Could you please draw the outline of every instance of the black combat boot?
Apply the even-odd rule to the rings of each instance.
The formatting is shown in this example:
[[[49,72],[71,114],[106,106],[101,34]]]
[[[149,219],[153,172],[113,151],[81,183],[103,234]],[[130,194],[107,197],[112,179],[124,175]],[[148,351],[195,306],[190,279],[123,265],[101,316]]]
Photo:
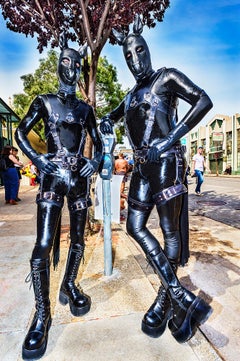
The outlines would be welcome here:
[[[36,305],[36,311],[31,325],[27,335],[26,336],[22,348],[22,358],[25,360],[39,359],[43,356],[46,350],[48,338],[48,332],[50,328],[51,324],[50,302],[49,297],[49,260],[33,259],[30,261],[31,267],[31,273],[32,281],[34,289]]]
[[[85,294],[78,288],[76,286],[74,282],[76,279],[78,272],[81,260],[83,256],[84,250],[84,246],[78,244],[76,245],[71,245],[69,250],[67,262],[66,269],[63,281],[60,289],[59,300],[61,304],[65,305],[69,302],[71,313],[75,316],[81,316],[87,313],[90,309],[91,304],[91,300],[89,296]]]
[[[142,331],[148,335],[148,336],[156,338],[161,336],[164,332],[166,328],[167,322],[170,317],[171,313],[171,305],[170,300],[164,287],[161,285],[158,291],[158,294],[155,300],[146,313],[143,318],[142,323]],[[170,260],[173,269],[176,274],[178,266],[177,267],[178,261]]]
[[[161,285],[158,291],[158,294],[155,300],[146,313],[143,318],[142,323],[142,331],[148,335],[148,336],[156,338],[161,336],[165,330],[171,311],[171,304],[165,288]]]
[[[168,326],[172,334],[177,341],[181,343],[189,340],[193,336],[196,331],[198,326],[204,323],[212,313],[212,309],[204,300],[182,287],[169,261],[161,249],[158,249],[148,254],[147,257],[160,278],[163,285],[166,290],[171,303],[171,314]]]

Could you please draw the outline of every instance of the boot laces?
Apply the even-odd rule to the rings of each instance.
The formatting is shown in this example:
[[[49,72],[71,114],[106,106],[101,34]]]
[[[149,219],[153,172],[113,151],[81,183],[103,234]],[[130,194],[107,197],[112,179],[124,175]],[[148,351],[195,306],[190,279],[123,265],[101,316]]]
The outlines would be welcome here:
[[[39,270],[38,268],[38,270],[34,269],[34,266],[33,269],[29,272],[25,278],[25,283],[30,283],[29,287],[29,291],[30,290],[33,284],[33,279],[35,275],[36,277],[37,272],[39,275],[39,282],[40,280],[40,272],[46,271],[45,270],[45,268]]]
[[[161,287],[158,292],[157,299],[158,302],[162,308],[164,308],[167,297],[167,295],[165,289],[164,289]]]
[[[37,313],[38,318],[42,320],[43,322],[46,318],[46,307],[47,309],[46,301],[43,296],[41,286],[41,282],[40,273],[44,271],[46,271],[46,269],[38,269],[36,270],[33,265],[33,268],[31,272],[27,275],[25,279],[25,283],[30,283],[29,289],[31,289],[31,288],[34,282],[35,288],[35,293],[36,305],[35,305]]]

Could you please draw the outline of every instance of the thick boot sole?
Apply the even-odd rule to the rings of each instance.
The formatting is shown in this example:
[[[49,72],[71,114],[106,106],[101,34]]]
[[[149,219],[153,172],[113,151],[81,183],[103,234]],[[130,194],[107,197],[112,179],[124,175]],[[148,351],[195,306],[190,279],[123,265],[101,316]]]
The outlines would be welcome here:
[[[168,325],[171,331],[173,336],[177,341],[177,342],[182,343],[187,341],[191,339],[191,337],[196,333],[197,327],[204,323],[209,318],[213,311],[210,305],[209,305],[202,299],[196,296],[196,298],[188,309],[184,320],[180,327],[176,331],[176,327],[173,323],[171,318]]]
[[[36,349],[30,350],[24,347],[24,344],[22,347],[22,359],[25,360],[37,360],[41,358],[44,354],[46,350],[48,341],[48,332],[51,326],[52,320],[50,319],[48,323],[47,329],[47,333],[44,341],[40,348]]]
[[[74,305],[73,304],[71,300],[64,292],[60,291],[59,296],[59,302],[63,305],[67,305],[69,302],[70,310],[73,316],[78,317],[82,316],[89,312],[91,305],[90,297],[89,299],[89,303],[86,305],[82,307],[77,307]]]
[[[142,322],[142,328],[141,326],[142,331],[150,337],[155,338],[157,338],[161,336],[164,332],[165,331],[168,319],[169,319],[170,311],[169,312],[160,325],[155,327],[153,326],[148,325],[143,319]]]

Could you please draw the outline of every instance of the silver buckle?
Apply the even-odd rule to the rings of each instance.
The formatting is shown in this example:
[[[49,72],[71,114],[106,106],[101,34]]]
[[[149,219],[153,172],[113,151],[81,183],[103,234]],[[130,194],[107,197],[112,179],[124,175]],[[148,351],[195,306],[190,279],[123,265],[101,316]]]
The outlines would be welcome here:
[[[75,157],[67,157],[67,159],[70,165],[72,166],[77,164],[77,158]]]
[[[44,192],[43,194],[43,198],[47,199],[48,200],[53,200],[55,195],[55,193],[53,192]]]

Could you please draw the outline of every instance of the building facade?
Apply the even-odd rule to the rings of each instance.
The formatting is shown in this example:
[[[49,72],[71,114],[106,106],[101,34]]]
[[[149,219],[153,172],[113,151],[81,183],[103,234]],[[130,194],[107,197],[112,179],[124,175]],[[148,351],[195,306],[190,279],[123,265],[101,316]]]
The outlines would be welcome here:
[[[235,115],[231,116],[221,114],[217,114],[204,126],[200,126],[193,129],[183,140],[183,144],[186,144],[188,152],[188,160],[190,165],[193,156],[197,151],[198,146],[203,146],[207,164],[211,171],[211,173],[218,174],[223,174],[226,168],[231,169],[231,174],[240,174],[240,113],[236,113]]]

